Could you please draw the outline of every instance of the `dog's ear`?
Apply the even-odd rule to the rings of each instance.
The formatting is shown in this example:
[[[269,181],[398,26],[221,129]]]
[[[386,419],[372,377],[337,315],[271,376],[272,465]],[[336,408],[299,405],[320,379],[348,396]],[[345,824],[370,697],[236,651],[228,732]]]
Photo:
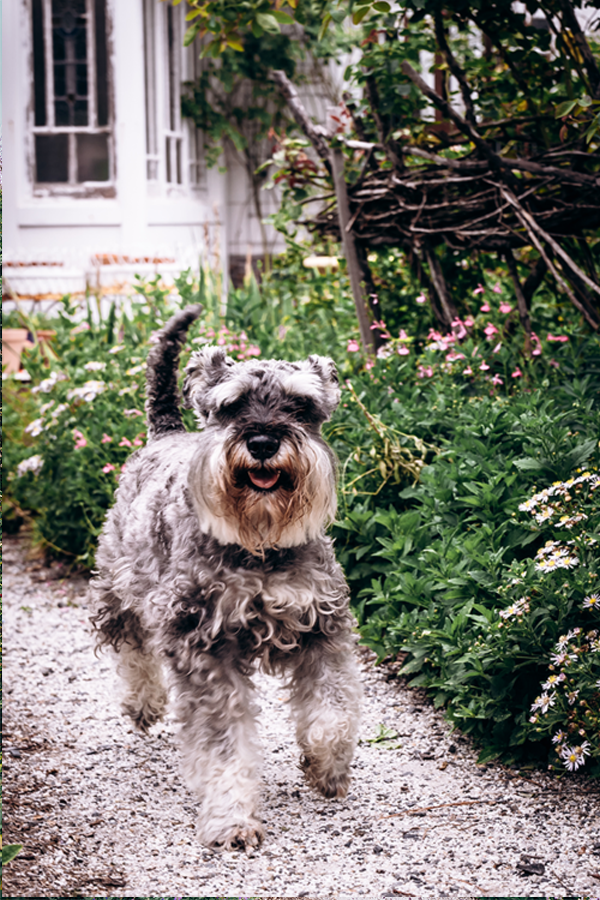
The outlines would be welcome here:
[[[208,415],[212,406],[208,393],[216,386],[228,377],[232,368],[236,365],[235,361],[226,355],[225,351],[220,347],[213,345],[206,345],[200,350],[192,353],[185,370],[185,376],[183,384],[183,398],[184,406],[195,410],[197,414],[204,420]]]
[[[325,413],[328,419],[339,403],[341,394],[339,386],[339,379],[336,365],[331,358],[313,354],[308,359],[311,371],[318,375],[322,384],[322,388],[320,392],[320,397],[324,413]]]

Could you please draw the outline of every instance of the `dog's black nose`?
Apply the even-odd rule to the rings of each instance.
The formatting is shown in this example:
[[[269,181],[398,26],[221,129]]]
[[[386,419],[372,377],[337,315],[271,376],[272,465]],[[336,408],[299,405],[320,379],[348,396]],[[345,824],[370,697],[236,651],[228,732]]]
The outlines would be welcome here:
[[[280,445],[280,440],[271,434],[256,434],[249,437],[246,442],[251,455],[255,458],[262,461],[270,458],[275,455]]]

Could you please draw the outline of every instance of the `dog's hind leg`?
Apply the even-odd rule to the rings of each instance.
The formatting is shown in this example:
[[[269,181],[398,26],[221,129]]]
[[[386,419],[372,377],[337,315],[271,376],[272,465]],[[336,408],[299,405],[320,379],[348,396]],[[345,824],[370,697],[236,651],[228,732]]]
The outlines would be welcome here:
[[[296,736],[303,754],[301,765],[308,783],[326,797],[344,797],[349,787],[349,769],[356,745],[362,697],[362,688],[352,642],[350,636],[331,639],[316,634],[294,661],[290,685],[291,689],[290,702],[293,717],[296,723]]]
[[[263,838],[263,829],[256,816],[259,794],[260,748],[256,732],[255,720],[256,710],[251,700],[252,684],[248,676],[239,671],[233,660],[222,660],[207,653],[195,658],[192,671],[174,672],[179,691],[178,712],[182,725],[181,732],[184,775],[190,788],[201,800],[201,808],[198,820],[198,836],[205,845],[229,849],[243,849],[258,846]]]

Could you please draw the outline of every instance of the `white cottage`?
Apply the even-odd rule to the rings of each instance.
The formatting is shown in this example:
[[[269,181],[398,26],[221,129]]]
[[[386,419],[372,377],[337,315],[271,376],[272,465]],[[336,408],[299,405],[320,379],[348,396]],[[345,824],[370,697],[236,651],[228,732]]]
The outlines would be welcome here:
[[[258,256],[264,251],[246,174],[240,162],[228,158],[226,173],[204,166],[201,133],[180,114],[182,83],[193,79],[199,65],[197,48],[183,48],[185,5],[144,0],[5,0],[3,9],[4,141],[4,289],[25,296],[56,295],[68,290],[83,290],[86,282],[108,284],[130,279],[134,272],[171,274],[188,265],[197,266],[199,257],[227,272],[233,265],[238,271],[248,255]],[[270,233],[271,250],[276,247],[276,234]]]

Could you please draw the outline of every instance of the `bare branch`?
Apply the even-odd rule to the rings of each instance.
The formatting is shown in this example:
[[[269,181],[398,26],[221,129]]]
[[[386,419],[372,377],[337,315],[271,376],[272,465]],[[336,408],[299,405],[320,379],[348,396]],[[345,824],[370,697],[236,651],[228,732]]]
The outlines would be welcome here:
[[[297,123],[310,140],[318,155],[322,158],[329,169],[330,165],[329,147],[326,140],[329,136],[326,130],[321,126],[312,122],[300,99],[298,92],[283,70],[273,70],[270,77],[277,85],[282,95],[286,101]]]
[[[487,159],[494,170],[498,171],[506,170],[505,180],[515,189],[517,180],[512,176],[511,170],[515,169],[527,171],[537,174],[548,176],[552,175],[564,181],[579,184],[584,184],[597,189],[600,188],[600,176],[590,175],[569,170],[545,166],[528,160],[518,159],[507,159],[497,155],[471,124],[461,117],[452,106],[431,88],[426,83],[407,61],[402,62],[402,70],[422,92],[426,96],[442,111],[444,115],[455,123],[461,132],[468,136],[478,149]]]
[[[424,251],[429,267],[431,278],[433,283],[443,311],[447,327],[450,328],[453,320],[457,318],[458,314],[450,295],[438,258],[430,245],[427,242],[424,246]]]
[[[537,249],[544,260],[548,269],[551,273],[559,285],[565,292],[573,304],[584,316],[584,317],[594,330],[598,330],[600,324],[589,311],[585,308],[569,286],[559,273],[541,241],[536,233],[536,229],[531,226],[531,217],[526,214],[514,196],[512,199],[516,202],[516,213],[523,226],[526,230],[532,243]],[[507,196],[509,193],[506,189],[502,188],[503,195]]]
[[[503,195],[515,209],[519,218],[526,220],[531,228],[550,246],[557,255],[561,257],[570,269],[582,281],[595,292],[600,295],[600,287],[588,277],[586,273],[581,270],[570,256],[539,224],[521,205],[515,196],[508,190],[501,188]]]
[[[523,293],[525,297],[526,303],[529,309],[533,296],[545,277],[547,270],[547,266],[545,261],[541,255],[527,277],[523,286]]]
[[[473,102],[471,95],[471,89],[463,70],[454,56],[448,44],[444,27],[441,10],[437,9],[435,13],[435,32],[438,44],[442,51],[445,57],[451,72],[459,83],[462,96],[466,111],[466,119],[474,128],[477,124]]]
[[[559,4],[562,12],[563,25],[571,31],[574,40],[583,58],[590,83],[592,94],[595,99],[600,99],[600,72],[596,60],[582,31],[570,0],[559,0]]]
[[[380,105],[377,85],[375,79],[372,75],[368,75],[365,82],[366,93],[375,123],[380,143],[392,165],[396,168],[401,170],[405,167],[401,155],[396,151],[395,142],[389,140],[387,132],[388,130],[379,110]]]
[[[512,252],[509,248],[504,254],[513,282],[517,299],[519,317],[524,330],[526,334],[526,352],[529,353],[530,345],[531,323],[527,303],[518,275],[517,265]]]

